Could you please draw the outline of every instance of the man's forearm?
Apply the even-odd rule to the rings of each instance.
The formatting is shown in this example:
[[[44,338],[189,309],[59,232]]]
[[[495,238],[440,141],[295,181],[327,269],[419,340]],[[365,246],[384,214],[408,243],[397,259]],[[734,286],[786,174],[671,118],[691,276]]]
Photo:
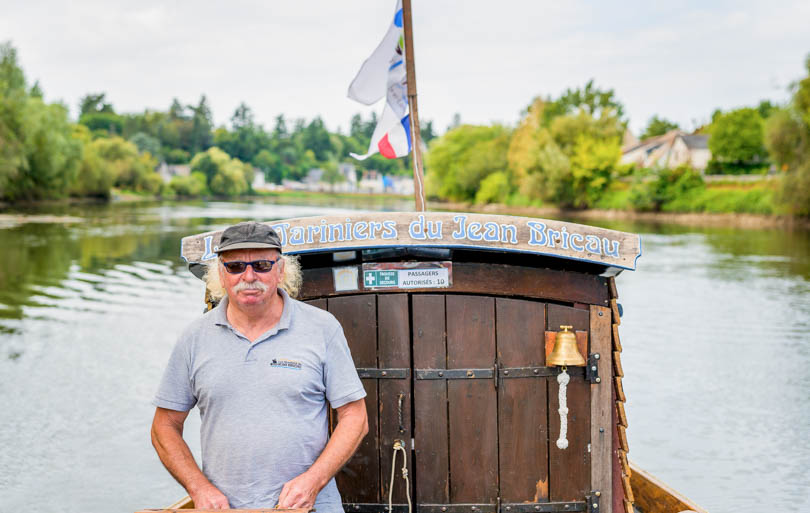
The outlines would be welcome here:
[[[318,458],[309,470],[318,477],[321,487],[325,486],[329,481],[346,463],[357,449],[368,431],[367,418],[365,412],[365,405],[361,400],[362,414],[354,411],[340,417],[328,443]]]
[[[188,446],[182,437],[182,432],[172,425],[153,425],[151,433],[152,442],[161,461],[170,474],[191,494],[204,486],[212,486],[197,464]]]

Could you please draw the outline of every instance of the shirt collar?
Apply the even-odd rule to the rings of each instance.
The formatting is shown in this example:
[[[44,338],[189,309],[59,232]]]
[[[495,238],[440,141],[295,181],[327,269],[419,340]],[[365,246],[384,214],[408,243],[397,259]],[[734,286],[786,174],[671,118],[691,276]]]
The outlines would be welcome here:
[[[283,300],[283,311],[278,323],[270,330],[273,333],[289,328],[292,321],[292,311],[294,307],[292,300],[286,291],[280,287],[276,290]],[[234,329],[227,318],[228,295],[225,295],[218,305],[212,311],[214,325],[224,326]]]

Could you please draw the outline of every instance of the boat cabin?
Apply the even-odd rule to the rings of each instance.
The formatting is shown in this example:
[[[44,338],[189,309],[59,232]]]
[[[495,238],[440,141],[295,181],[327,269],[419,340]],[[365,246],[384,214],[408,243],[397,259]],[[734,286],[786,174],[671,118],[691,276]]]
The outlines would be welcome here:
[[[285,254],[298,257],[304,278],[298,299],[329,311],[341,322],[358,371],[368,395],[369,435],[337,478],[346,513],[384,513],[391,503],[393,511],[428,513],[633,512],[628,462],[618,328],[620,322],[614,276],[623,270],[633,270],[641,251],[638,235],[553,220],[461,213],[377,213],[292,219],[270,222],[280,235]],[[206,261],[214,258],[220,232],[210,232],[183,239],[182,254],[198,277]],[[572,337],[585,366],[550,364],[549,358],[563,331]],[[565,368],[567,385],[557,379]]]

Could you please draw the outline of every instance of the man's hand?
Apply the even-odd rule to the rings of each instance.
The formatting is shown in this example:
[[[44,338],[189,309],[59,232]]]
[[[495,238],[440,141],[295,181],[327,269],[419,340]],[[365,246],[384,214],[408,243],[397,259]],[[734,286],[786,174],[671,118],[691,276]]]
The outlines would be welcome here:
[[[198,490],[189,493],[194,503],[194,507],[197,509],[229,509],[230,505],[225,495],[212,484],[207,484],[207,485]]]
[[[278,507],[283,508],[313,508],[317,495],[325,485],[322,480],[313,475],[311,471],[307,471],[285,483],[280,494],[279,499]]]

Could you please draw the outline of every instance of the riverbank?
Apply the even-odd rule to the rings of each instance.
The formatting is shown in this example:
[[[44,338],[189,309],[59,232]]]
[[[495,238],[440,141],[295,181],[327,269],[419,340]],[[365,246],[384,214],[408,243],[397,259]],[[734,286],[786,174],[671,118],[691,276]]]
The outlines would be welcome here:
[[[674,212],[642,212],[614,209],[589,209],[583,210],[567,209],[551,206],[514,206],[502,204],[477,205],[472,203],[429,201],[427,205],[429,210],[513,215],[529,217],[574,219],[583,221],[596,220],[611,220],[634,221],[657,224],[673,224],[700,227],[724,227],[750,229],[767,229],[771,228],[788,230],[797,229],[810,230],[810,219],[783,215],[773,215],[738,213]],[[257,201],[272,199],[285,203],[294,202],[309,202],[325,205],[362,200],[372,204],[385,201],[412,202],[412,196],[388,194],[334,193],[307,191],[272,191],[239,198],[235,201]],[[0,225],[7,226],[30,222],[49,222],[50,216],[21,215],[17,209],[28,211],[32,207],[78,204],[96,204],[106,202],[97,198],[66,198],[59,200],[49,200],[12,205],[0,203]],[[132,193],[128,191],[115,191],[109,201],[115,203],[154,202],[164,200],[234,201],[234,198],[220,197],[194,198],[168,197],[157,197],[152,195]],[[77,222],[72,218],[60,217],[52,222]]]
[[[787,216],[729,213],[686,213],[664,212],[639,212],[627,210],[609,210],[597,209],[577,210],[554,207],[521,207],[498,204],[479,205],[464,203],[429,202],[428,207],[432,210],[443,210],[461,212],[472,212],[546,218],[565,218],[581,220],[618,220],[702,227],[725,227],[749,229],[766,229],[770,228],[787,229],[810,229],[810,219]]]

